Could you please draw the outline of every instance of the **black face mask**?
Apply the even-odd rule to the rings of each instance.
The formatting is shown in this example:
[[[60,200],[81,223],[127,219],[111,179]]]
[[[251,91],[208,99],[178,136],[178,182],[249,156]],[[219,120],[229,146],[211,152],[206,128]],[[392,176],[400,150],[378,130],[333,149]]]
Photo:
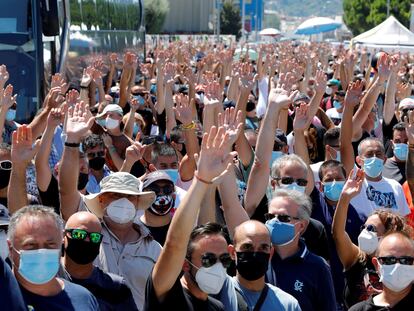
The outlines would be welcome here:
[[[68,244],[67,248],[65,250],[66,255],[76,263],[82,265],[88,264],[94,261],[99,253],[100,243],[93,243],[88,241],[75,239],[67,238]]]
[[[83,190],[86,186],[88,182],[89,175],[86,173],[79,173],[78,180],[78,187],[77,185],[78,190]]]
[[[101,157],[96,157],[89,160],[89,167],[93,169],[94,170],[101,170],[105,164],[105,158]]]
[[[0,189],[2,189],[8,186],[10,178],[11,172],[11,170],[6,170],[0,169]]]
[[[252,110],[256,109],[256,106],[254,102],[250,101],[248,101],[246,107],[246,111],[249,112],[254,111]]]
[[[182,144],[183,146],[181,151],[180,152],[182,156],[185,156],[187,153],[185,144]]]
[[[168,214],[174,206],[175,204],[175,199],[171,196],[173,195],[159,195],[161,196],[157,196],[155,201],[150,207],[148,210],[153,214],[157,216],[163,216]]]
[[[258,279],[264,276],[268,268],[268,264],[270,256],[270,253],[260,252],[237,252],[237,257],[236,268],[237,270],[243,278],[249,281],[253,281]]]

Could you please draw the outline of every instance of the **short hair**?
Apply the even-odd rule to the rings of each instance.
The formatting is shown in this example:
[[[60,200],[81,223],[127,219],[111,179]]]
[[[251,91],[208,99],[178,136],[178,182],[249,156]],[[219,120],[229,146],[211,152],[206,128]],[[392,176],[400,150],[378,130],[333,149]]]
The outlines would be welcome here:
[[[348,177],[347,176],[346,171],[342,163],[336,160],[328,160],[324,162],[323,162],[318,171],[319,179],[322,181],[324,173],[325,170],[330,169],[334,169],[339,168],[343,174],[344,178]]]
[[[404,122],[400,122],[396,124],[393,127],[393,131],[405,131],[406,129],[405,123]]]
[[[336,127],[328,130],[324,133],[323,140],[323,145],[337,145],[340,137],[340,128]]]
[[[8,229],[7,235],[9,240],[13,243],[14,238],[17,225],[25,218],[30,217],[40,217],[44,218],[48,217],[53,219],[58,230],[61,235],[61,238],[63,238],[63,231],[64,227],[62,218],[57,214],[56,214],[52,208],[41,205],[30,205],[24,207],[20,209],[11,216]]]
[[[404,217],[385,209],[380,209],[375,211],[369,216],[376,215],[378,216],[385,229],[385,234],[389,233],[390,232],[402,232],[406,235],[408,236],[412,236],[412,231],[410,227],[408,226]]]
[[[171,131],[170,135],[170,139],[172,142],[179,143],[179,142],[183,136],[183,132],[180,126],[175,126]]]
[[[385,153],[385,149],[383,144],[382,141],[375,137],[367,137],[360,142],[358,146],[358,155],[361,156],[362,154],[362,147],[365,143],[370,142],[375,142],[379,144],[383,153]]]
[[[87,150],[92,149],[98,146],[104,148],[104,143],[103,139],[101,135],[93,134],[91,134],[87,136],[82,140],[82,151],[86,153]]]
[[[303,161],[303,159],[298,156],[294,154],[288,154],[290,155],[285,155],[274,161],[271,170],[271,175],[273,178],[278,177],[280,177],[280,172],[282,168],[290,163],[295,163],[302,167],[302,168],[306,176],[308,172],[307,164]]]
[[[276,198],[287,198],[292,201],[299,206],[298,213],[298,217],[301,219],[309,221],[312,211],[312,202],[309,196],[296,190],[290,190],[277,188],[277,189],[273,191],[272,196],[272,200]]]
[[[194,241],[200,237],[204,236],[213,235],[219,235],[223,236],[227,243],[228,244],[230,243],[230,239],[227,230],[221,224],[212,222],[208,222],[208,223],[196,226],[191,232],[189,242],[187,247],[186,258],[190,259],[194,250]]]
[[[159,156],[174,156],[177,160],[178,162],[178,158],[175,150],[170,144],[166,143],[156,143],[158,142],[154,143],[154,146],[151,153],[151,161],[153,164],[157,163]]]

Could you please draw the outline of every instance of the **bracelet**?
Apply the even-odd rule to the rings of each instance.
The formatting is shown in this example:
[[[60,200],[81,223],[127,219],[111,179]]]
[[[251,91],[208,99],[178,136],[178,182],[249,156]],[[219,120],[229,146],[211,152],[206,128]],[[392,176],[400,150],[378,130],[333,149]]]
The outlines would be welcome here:
[[[90,87],[88,86],[82,86],[81,84],[80,88],[86,89]]]
[[[207,184],[209,185],[214,183],[212,181],[208,181],[203,179],[199,177],[197,172],[194,172],[194,177],[195,175],[196,179],[203,183]]]
[[[188,130],[197,128],[196,127],[196,125],[194,121],[193,121],[187,125],[181,125],[181,128],[184,130]]]
[[[116,151],[116,147],[112,145],[112,146],[107,147],[109,151],[117,152]]]
[[[409,144],[409,148],[414,148],[414,144]]]
[[[74,143],[66,142],[63,144],[67,147],[70,147],[79,148],[80,144],[81,143]]]

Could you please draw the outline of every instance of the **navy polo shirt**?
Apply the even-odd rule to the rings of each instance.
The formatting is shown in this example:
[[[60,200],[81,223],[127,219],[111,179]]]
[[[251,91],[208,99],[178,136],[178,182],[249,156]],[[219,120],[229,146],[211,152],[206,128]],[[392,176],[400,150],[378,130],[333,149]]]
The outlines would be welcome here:
[[[329,311],[336,310],[336,302],[332,279],[329,267],[324,259],[310,252],[307,248],[304,242],[300,239],[299,244],[299,251],[292,256],[282,260],[276,252],[273,255],[270,266],[266,274],[267,282],[276,286],[295,297],[299,303],[302,311]]]

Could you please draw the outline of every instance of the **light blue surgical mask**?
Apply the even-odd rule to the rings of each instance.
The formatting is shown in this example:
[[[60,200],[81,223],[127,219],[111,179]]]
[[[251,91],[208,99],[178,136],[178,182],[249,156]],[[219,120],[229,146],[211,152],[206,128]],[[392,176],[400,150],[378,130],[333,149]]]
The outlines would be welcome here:
[[[395,144],[394,145],[394,151],[393,149],[394,154],[398,159],[402,161],[406,161],[408,156],[408,145],[404,143],[397,143]]]
[[[137,132],[141,132],[141,129],[139,124],[135,123],[134,122],[133,135],[135,136],[139,133]]]
[[[151,84],[150,91],[151,93],[155,95],[157,91],[157,85],[155,84]]]
[[[339,150],[336,150],[336,161],[341,162],[341,154]]]
[[[342,105],[339,101],[335,100],[334,99],[333,104],[333,105],[335,109],[339,109],[343,106]]]
[[[107,126],[106,125],[106,120],[104,119],[95,119],[96,123],[103,127]]]
[[[383,169],[384,163],[383,159],[378,158],[374,156],[375,157],[365,158],[364,161],[364,167],[363,165],[364,170],[368,177],[375,178],[381,175]]]
[[[292,183],[287,185],[285,184],[280,183],[280,187],[287,190],[295,190],[300,192],[304,194],[306,190],[306,187],[304,186],[300,186],[295,182]]]
[[[333,182],[327,182],[323,183],[324,189],[324,194],[326,198],[332,201],[336,202],[338,201],[343,188],[345,183],[345,181],[338,181],[334,180]]]
[[[274,162],[275,161],[284,155],[285,154],[281,151],[272,151],[272,157],[270,163],[270,167],[271,169],[272,165]]]
[[[173,181],[175,185],[179,177],[179,174],[178,169],[165,169],[167,170],[162,170],[169,175],[172,180],[173,180]]]
[[[270,219],[272,220],[268,220],[265,224],[269,231],[271,238],[272,244],[279,246],[283,246],[288,244],[292,242],[295,238],[295,225],[293,224],[281,222],[279,220],[275,219]]]
[[[6,119],[7,121],[11,121],[15,120],[16,114],[16,110],[14,109],[9,109],[6,114]]]
[[[140,95],[134,95],[133,98],[137,100],[139,104],[139,105],[143,106],[145,103],[145,99]]]
[[[24,250],[16,251],[20,256],[19,268],[18,271],[21,276],[30,283],[39,285],[44,284],[52,280],[57,274],[59,269],[60,249],[38,249],[34,250]]]

